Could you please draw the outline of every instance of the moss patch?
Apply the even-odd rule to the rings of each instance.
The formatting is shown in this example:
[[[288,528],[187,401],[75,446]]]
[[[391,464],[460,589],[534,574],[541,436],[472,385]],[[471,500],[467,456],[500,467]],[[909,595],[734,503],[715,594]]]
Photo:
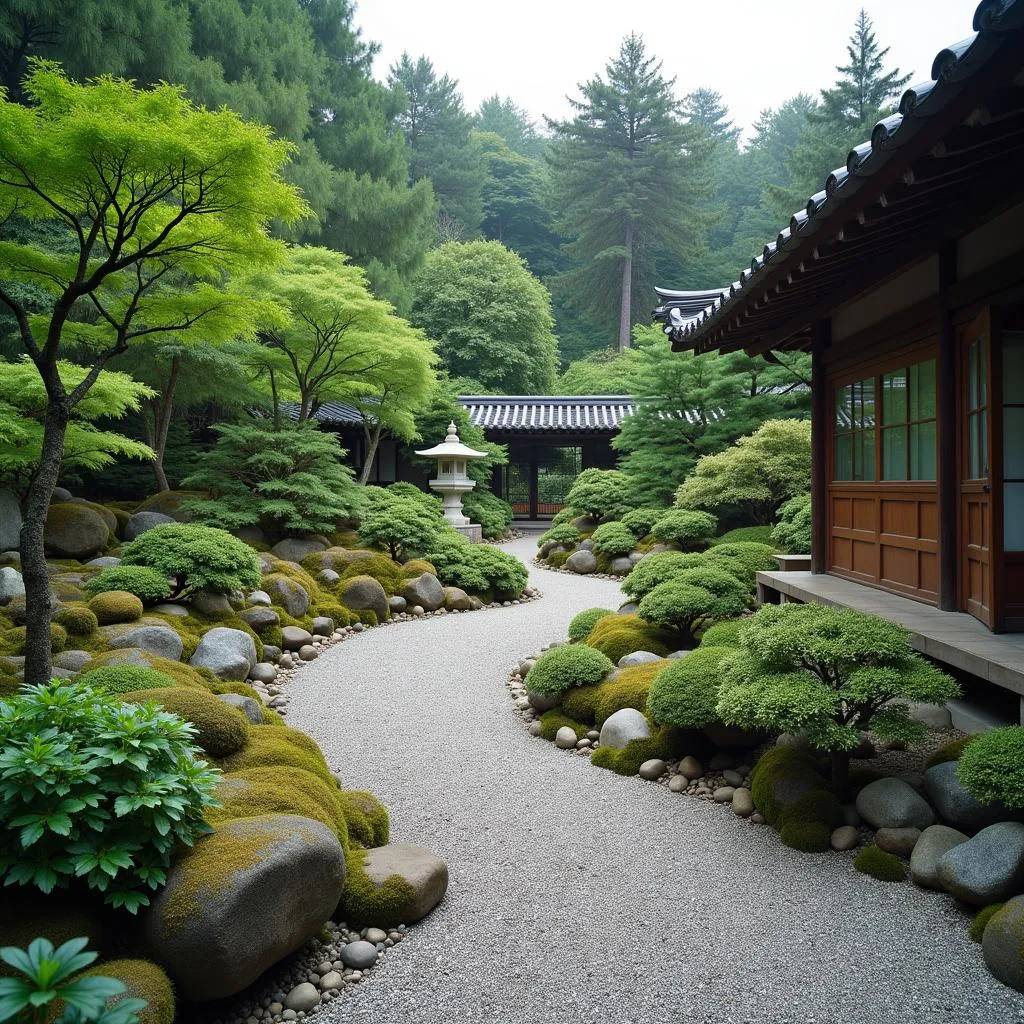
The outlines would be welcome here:
[[[599,619],[585,641],[586,645],[602,652],[615,664],[625,655],[643,650],[662,656],[668,655],[670,648],[667,633],[651,626],[636,615],[613,615]]]
[[[217,699],[213,694],[195,689],[174,687],[165,689],[153,689],[126,693],[122,699],[127,703],[157,702],[166,710],[192,723],[196,730],[195,742],[212,758],[222,758],[242,750],[247,741],[249,729],[245,718],[239,710]]]
[[[363,791],[343,791],[340,795],[340,803],[353,841],[366,848],[384,846],[389,840],[389,821],[387,811],[373,794]]]
[[[291,766],[303,769],[331,784],[335,783],[334,778],[321,752],[314,742],[303,734],[287,726],[268,729],[254,728],[249,730],[249,741],[243,749],[227,757],[218,759],[219,766],[226,772],[238,772],[250,768],[259,768],[281,766]]]
[[[969,930],[969,938],[976,943],[981,943],[986,926],[994,915],[1004,907],[1005,903],[997,903],[986,906],[975,915]]]
[[[631,740],[625,747],[618,749],[607,746],[598,747],[591,757],[591,763],[609,769],[621,775],[631,776],[637,774],[641,764],[650,759],[657,758],[667,760],[681,753],[679,735],[674,729],[659,729],[646,738]]]
[[[856,870],[882,881],[903,881],[906,876],[907,866],[895,855],[882,850],[876,845],[865,846],[854,858],[853,865]]]
[[[779,834],[782,843],[794,849],[804,852],[824,852],[830,849],[831,830],[829,826],[819,821],[787,821],[782,827]]]
[[[926,769],[940,764],[959,760],[964,749],[976,736],[966,736],[947,743],[935,749],[926,760],[925,765]]]
[[[590,728],[588,724],[583,724],[569,717],[558,709],[552,709],[541,715],[539,720],[541,724],[541,737],[549,741],[553,741],[559,729],[563,727],[571,728],[576,734],[577,739],[583,739]]]
[[[174,990],[169,978],[159,966],[147,960],[133,959],[106,961],[84,972],[81,977],[95,976],[112,977],[126,986],[125,992],[108,1000],[106,1006],[111,1009],[125,998],[146,1000],[147,1006],[136,1013],[139,1024],[173,1024],[175,1017],[175,1005]]]
[[[380,887],[374,883],[365,872],[365,852],[355,848],[348,859],[344,893],[340,906],[340,914],[350,926],[358,928],[366,926],[390,927],[403,923],[409,907],[416,898],[416,892],[406,880],[398,875],[389,876]]]
[[[126,591],[108,591],[97,595],[88,601],[88,608],[94,613],[99,624],[106,625],[135,622],[143,615],[143,603],[137,596]]]

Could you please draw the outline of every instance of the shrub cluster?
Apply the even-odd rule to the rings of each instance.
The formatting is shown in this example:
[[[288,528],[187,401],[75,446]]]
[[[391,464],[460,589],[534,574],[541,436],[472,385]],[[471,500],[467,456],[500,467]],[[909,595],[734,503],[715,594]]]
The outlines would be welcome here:
[[[525,684],[529,691],[551,699],[557,699],[573,688],[592,685],[601,681],[615,666],[600,652],[584,645],[562,645],[544,652],[527,674]]]
[[[717,720],[717,706],[721,661],[734,652],[730,647],[702,646],[684,658],[670,662],[654,679],[648,699],[647,709],[652,720],[659,724],[692,729],[700,728]]]
[[[620,471],[590,468],[578,474],[566,496],[566,505],[596,520],[619,518],[635,507],[630,477]]]
[[[472,544],[455,531],[446,531],[438,537],[425,556],[436,568],[438,579],[446,585],[459,587],[467,592],[479,594],[491,591],[509,599],[520,596],[528,581],[528,571],[521,561],[492,545]]]
[[[1024,726],[1009,726],[990,730],[977,736],[963,747],[957,766],[957,775],[966,790],[982,803],[1000,802],[1010,809],[1024,809]]]
[[[633,535],[635,540],[639,541],[651,534],[652,526],[665,514],[665,509],[644,507],[632,510],[621,517],[620,521]]]
[[[85,584],[86,591],[94,595],[112,591],[121,591],[133,594],[145,604],[156,603],[170,596],[172,589],[168,578],[158,570],[142,565],[119,565],[105,568]]]
[[[670,510],[662,514],[650,529],[650,535],[660,542],[675,545],[684,551],[699,551],[708,547],[715,534],[718,519],[709,513],[680,508]]]
[[[580,642],[587,639],[597,622],[606,616],[615,614],[612,610],[601,608],[592,608],[579,612],[571,621],[568,628],[568,639],[572,642]]]
[[[663,631],[653,627],[636,615],[616,615],[600,618],[585,641],[586,645],[601,652],[616,664],[625,655],[642,650],[661,656],[667,655],[670,650],[668,639]]]
[[[778,522],[771,532],[771,539],[773,543],[791,553],[798,554],[806,554],[810,552],[811,542],[811,498],[808,493],[791,498],[780,506],[778,513]]]
[[[709,565],[703,565],[681,571],[672,578],[656,587],[639,602],[638,615],[649,623],[677,633],[685,644],[695,644],[695,630],[702,624],[712,620],[737,616],[746,609],[747,589],[741,581],[726,571]]]
[[[636,540],[634,535],[624,524],[617,522],[610,522],[598,526],[591,538],[594,552],[611,557],[627,556],[635,546]]]
[[[444,528],[444,520],[435,505],[402,491],[396,492],[379,489],[369,489],[372,496],[360,522],[358,535],[361,543],[388,551],[392,559],[399,560],[411,551],[423,552],[430,548]]]
[[[581,538],[580,532],[573,526],[567,523],[554,525],[541,535],[537,542],[539,548],[547,544],[575,547],[579,542]]]

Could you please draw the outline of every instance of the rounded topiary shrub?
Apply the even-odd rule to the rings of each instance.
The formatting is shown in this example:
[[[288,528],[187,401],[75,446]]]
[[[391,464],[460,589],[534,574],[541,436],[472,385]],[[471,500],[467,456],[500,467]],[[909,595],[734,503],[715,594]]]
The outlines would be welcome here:
[[[98,620],[96,615],[91,609],[84,605],[69,605],[63,607],[54,617],[54,621],[63,627],[70,636],[89,636],[95,632],[98,626]]]
[[[85,584],[87,591],[94,595],[114,591],[122,591],[136,595],[145,604],[156,603],[169,597],[171,593],[171,586],[167,577],[158,570],[139,565],[120,565],[105,568]]]
[[[144,609],[142,601],[134,594],[124,591],[108,591],[97,595],[88,602],[88,609],[94,613],[99,625],[106,625],[135,622],[143,615]]]
[[[418,558],[414,558],[407,561],[401,565],[401,570],[404,576],[408,578],[416,577],[426,573],[437,576],[437,569],[432,563],[425,559]]]
[[[677,545],[682,551],[699,551],[708,547],[714,537],[717,526],[717,518],[706,512],[684,509],[672,509],[662,514],[651,527],[649,534],[659,542]]]
[[[163,689],[149,689],[125,693],[121,699],[128,703],[154,702],[194,726],[196,742],[206,754],[216,758],[226,757],[242,749],[247,742],[249,730],[246,719],[238,709],[218,699],[213,694],[199,690],[176,687],[170,687]]]
[[[716,709],[721,672],[720,667],[722,660],[735,652],[729,647],[702,647],[683,658],[669,662],[653,681],[648,699],[648,711],[653,721],[660,724],[692,729],[700,728],[718,720]]]
[[[703,563],[725,570],[746,584],[748,588],[749,596],[753,596],[757,572],[775,570],[777,566],[774,549],[770,545],[753,542],[720,543],[703,554]]]
[[[1024,726],[1009,726],[990,730],[977,736],[963,747],[957,766],[957,776],[969,793],[982,803],[1000,802],[1010,809],[1024,808]]]
[[[162,690],[176,686],[175,680],[166,674],[154,669],[134,665],[123,664],[119,665],[109,665],[89,669],[78,676],[77,681],[108,694],[127,694],[139,691]]]
[[[654,524],[665,514],[666,510],[662,508],[640,508],[631,511],[622,516],[620,521],[632,534],[635,540],[639,541],[649,535]]]
[[[594,551],[612,558],[627,555],[632,551],[635,545],[635,536],[624,524],[617,522],[610,522],[598,526],[591,538]]]
[[[700,647],[740,647],[740,633],[742,629],[749,621],[749,617],[739,617],[731,619],[727,619],[716,622],[702,632],[700,638]]]
[[[537,546],[542,547],[548,544],[553,545],[561,545],[572,548],[576,546],[581,539],[580,533],[575,527],[568,523],[561,523],[550,528],[538,538]]]
[[[863,848],[853,859],[853,865],[855,869],[882,881],[903,881],[906,876],[906,865],[896,855],[882,850],[877,845],[870,845]]]
[[[542,696],[556,700],[572,688],[596,684],[601,681],[614,667],[607,657],[600,652],[584,645],[563,645],[544,652],[527,674],[525,683],[528,690]]]
[[[640,601],[637,614],[645,621],[678,633],[685,642],[692,643],[697,626],[710,620],[733,617],[744,611],[746,606],[746,589],[742,583],[728,572],[709,566],[700,566],[692,569],[683,570],[672,579],[658,586]]]
[[[573,642],[580,642],[587,638],[598,621],[608,615],[615,614],[611,609],[591,608],[578,613],[571,621],[568,628],[568,639]]]
[[[670,649],[663,632],[640,619],[637,615],[617,615],[607,616],[598,621],[585,641],[586,645],[602,652],[615,664],[625,655],[643,650],[663,657],[668,654]]]
[[[702,564],[702,556],[696,553],[668,552],[661,552],[648,555],[636,564],[622,581],[622,589],[633,601],[639,601],[659,585],[672,579],[683,571]]]

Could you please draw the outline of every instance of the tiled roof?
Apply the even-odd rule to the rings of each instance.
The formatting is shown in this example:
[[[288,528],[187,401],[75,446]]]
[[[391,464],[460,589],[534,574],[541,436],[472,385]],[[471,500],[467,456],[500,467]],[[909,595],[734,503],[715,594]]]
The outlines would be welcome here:
[[[468,411],[473,424],[488,430],[508,432],[535,432],[613,433],[619,429],[624,419],[633,412],[634,402],[629,396],[460,396],[460,402]]]
[[[336,425],[361,427],[363,423],[363,415],[356,407],[344,402],[326,402],[317,409],[313,416],[321,422]],[[291,418],[297,418],[298,406],[291,403],[282,403],[282,407]]]
[[[993,204],[1003,190],[1020,188],[1019,168],[1023,147],[1021,55],[1024,49],[1024,0],[984,0],[975,10],[973,35],[938,52],[932,64],[930,79],[905,91],[894,114],[876,123],[870,138],[850,150],[845,165],[832,171],[818,190],[729,286],[700,293],[656,289],[662,303],[652,313],[672,339],[674,349],[733,349],[755,345],[760,351],[784,343],[813,318],[814,304],[822,304],[867,261],[895,263],[904,244],[917,238],[922,249],[939,246],[932,238],[942,227],[943,214],[958,203]],[[971,185],[986,183],[972,198]]]

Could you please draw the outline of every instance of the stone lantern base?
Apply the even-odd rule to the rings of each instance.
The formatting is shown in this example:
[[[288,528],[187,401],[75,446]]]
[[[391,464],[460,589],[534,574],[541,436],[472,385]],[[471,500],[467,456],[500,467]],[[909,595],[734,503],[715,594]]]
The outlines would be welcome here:
[[[481,543],[483,539],[482,536],[482,528],[480,524],[470,523],[466,525],[453,526],[452,528],[456,530],[465,537],[472,543]]]

